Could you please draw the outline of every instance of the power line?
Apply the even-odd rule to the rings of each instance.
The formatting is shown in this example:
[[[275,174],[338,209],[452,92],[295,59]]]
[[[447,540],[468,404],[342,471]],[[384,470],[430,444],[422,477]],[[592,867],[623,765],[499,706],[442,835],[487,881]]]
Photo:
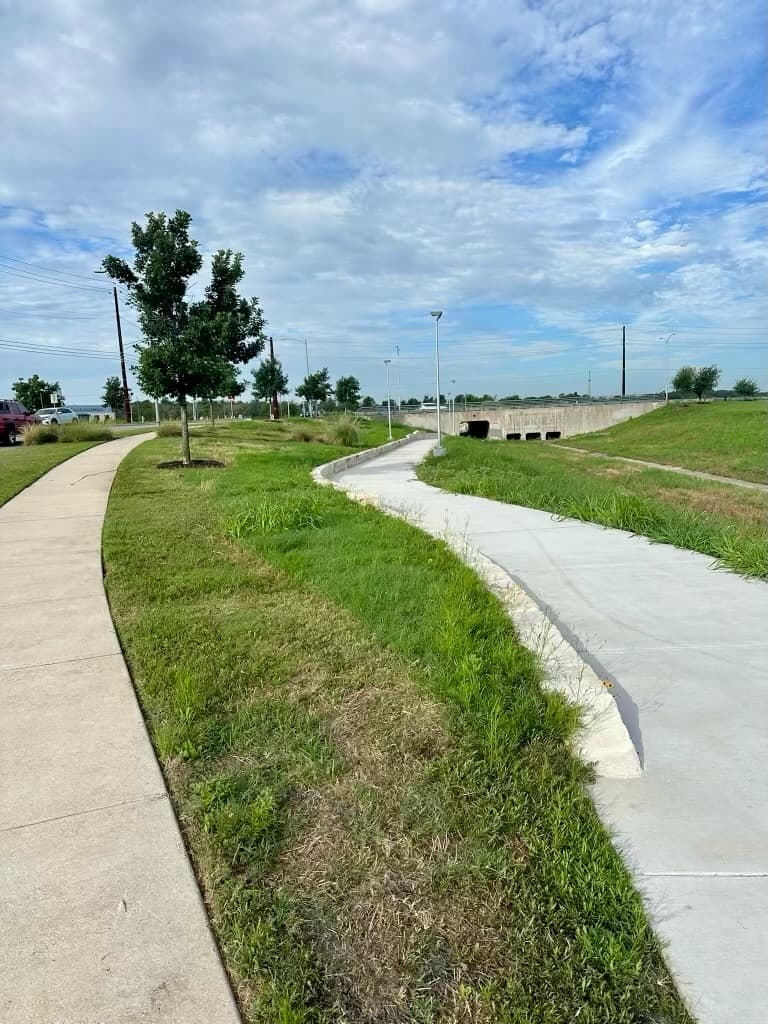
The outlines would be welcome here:
[[[102,294],[108,290],[102,286],[92,285],[83,285],[72,282],[67,282],[32,274],[32,273],[0,263],[0,273],[8,274],[21,279],[41,283],[48,284],[70,289],[75,289]]]
[[[84,280],[91,281],[92,279],[86,275],[74,274],[22,260],[5,254],[0,254],[0,259],[7,260],[13,263],[17,263],[27,267],[33,268],[34,272],[58,275],[69,277],[78,280]]]
[[[8,339],[0,339],[0,350],[7,351],[17,351],[40,355],[65,356],[108,359],[113,360],[117,359],[117,355],[101,350],[83,349],[66,346],[58,346],[16,341]]]
[[[0,307],[0,312],[10,316],[31,316],[39,319],[74,320],[99,320],[103,319],[103,314],[84,314],[58,313],[54,312],[46,313],[23,309],[16,309],[4,307]]]

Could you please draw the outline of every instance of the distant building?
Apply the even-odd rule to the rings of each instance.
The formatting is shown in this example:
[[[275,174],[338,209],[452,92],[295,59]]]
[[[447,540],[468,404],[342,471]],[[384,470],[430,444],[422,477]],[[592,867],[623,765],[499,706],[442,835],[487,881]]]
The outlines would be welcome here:
[[[103,422],[115,419],[113,410],[103,405],[76,405],[72,404],[68,406],[77,416],[81,420],[99,422]]]

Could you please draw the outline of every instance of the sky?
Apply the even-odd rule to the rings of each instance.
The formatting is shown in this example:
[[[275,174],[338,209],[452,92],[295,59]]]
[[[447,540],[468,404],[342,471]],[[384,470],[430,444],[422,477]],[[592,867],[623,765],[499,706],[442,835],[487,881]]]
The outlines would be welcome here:
[[[0,0],[0,396],[8,395],[13,379],[34,373],[59,381],[70,403],[98,401],[105,377],[119,372],[112,295],[106,278],[93,275],[108,252],[130,258],[130,225],[150,211],[188,210],[204,256],[226,246],[245,254],[245,294],[258,296],[293,388],[310,368],[359,377],[363,391],[381,400],[386,392],[385,359],[392,359],[392,395],[434,395],[434,309],[440,309],[441,390],[511,395],[619,392],[622,324],[627,326],[627,390],[638,393],[663,390],[667,365],[718,363],[725,387],[746,375],[768,388],[765,348],[765,14],[763,0],[620,3],[595,0],[259,0],[189,0],[184,5],[90,0]],[[119,294],[127,345],[140,337],[134,312]],[[190,293],[199,299],[206,282],[208,258]]]

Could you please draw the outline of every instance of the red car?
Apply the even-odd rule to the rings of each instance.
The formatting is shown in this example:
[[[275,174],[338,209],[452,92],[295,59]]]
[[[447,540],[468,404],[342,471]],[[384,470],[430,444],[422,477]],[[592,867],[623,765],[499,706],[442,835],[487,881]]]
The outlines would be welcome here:
[[[15,445],[26,425],[40,422],[39,417],[34,413],[29,412],[22,404],[14,400],[0,399],[0,444],[7,445]]]

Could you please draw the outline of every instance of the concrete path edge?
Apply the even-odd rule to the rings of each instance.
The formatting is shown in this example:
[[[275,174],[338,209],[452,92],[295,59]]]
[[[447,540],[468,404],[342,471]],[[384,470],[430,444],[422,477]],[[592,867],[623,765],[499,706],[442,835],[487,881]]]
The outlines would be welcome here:
[[[634,778],[642,774],[640,758],[610,690],[610,682],[600,679],[594,669],[565,637],[550,614],[507,571],[469,544],[465,538],[444,530],[434,535],[421,521],[414,524],[449,545],[461,560],[479,575],[487,587],[498,599],[515,626],[523,644],[536,654],[543,668],[546,686],[561,693],[582,710],[582,726],[576,738],[576,749],[583,759],[593,764],[598,775],[608,778]],[[336,475],[361,462],[368,461],[418,439],[425,439],[425,433],[414,433],[396,441],[323,464],[312,471],[313,480],[322,486],[332,486],[361,503],[374,505],[384,512],[410,521],[414,518],[382,505],[374,496],[351,493],[335,479]]]

